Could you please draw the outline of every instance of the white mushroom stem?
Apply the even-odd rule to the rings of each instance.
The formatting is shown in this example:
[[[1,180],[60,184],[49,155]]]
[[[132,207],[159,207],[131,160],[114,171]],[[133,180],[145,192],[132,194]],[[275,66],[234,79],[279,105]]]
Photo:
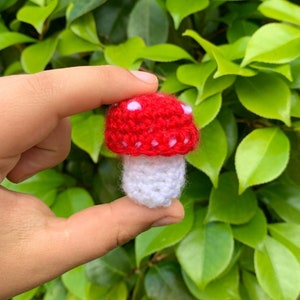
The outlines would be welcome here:
[[[130,198],[139,203],[152,208],[162,206],[169,206],[174,198],[179,197],[185,181],[185,161],[183,155],[165,156],[147,156],[143,155],[137,156],[131,156],[123,155],[123,167],[122,186],[124,191]]]

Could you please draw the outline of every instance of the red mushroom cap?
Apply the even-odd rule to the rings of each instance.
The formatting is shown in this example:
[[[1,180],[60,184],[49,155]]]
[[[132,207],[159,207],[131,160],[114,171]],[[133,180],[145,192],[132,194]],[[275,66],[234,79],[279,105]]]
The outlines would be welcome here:
[[[192,112],[191,107],[179,101],[172,96],[160,93],[148,94],[132,98],[110,106],[106,120],[105,136],[107,147],[112,151],[119,154],[125,154],[134,156],[141,155],[156,156],[158,155],[169,156],[177,154],[185,154],[194,149],[199,139],[199,132],[193,121]]]

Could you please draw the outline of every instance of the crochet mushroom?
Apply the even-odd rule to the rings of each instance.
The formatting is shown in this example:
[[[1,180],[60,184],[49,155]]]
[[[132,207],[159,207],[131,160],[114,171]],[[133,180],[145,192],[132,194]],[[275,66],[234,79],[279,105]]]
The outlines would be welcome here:
[[[191,107],[179,101],[174,97],[166,94],[158,93],[143,95],[129,99],[113,105],[109,109],[106,121],[105,137],[107,146],[110,150],[121,155],[123,159],[123,165],[122,186],[125,193],[132,199],[139,203],[147,206],[151,208],[161,206],[169,206],[174,198],[179,197],[185,181],[185,164],[184,155],[195,148],[199,138],[199,132],[193,121],[192,112]]]

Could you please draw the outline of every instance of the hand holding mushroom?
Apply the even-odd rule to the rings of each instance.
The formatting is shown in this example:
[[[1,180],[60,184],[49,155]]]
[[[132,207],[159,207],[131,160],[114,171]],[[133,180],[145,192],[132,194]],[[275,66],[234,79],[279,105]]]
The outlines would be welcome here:
[[[122,186],[124,191],[130,198],[139,203],[150,207],[169,206],[174,198],[179,197],[185,181],[185,164],[184,155],[195,148],[199,138],[199,133],[197,128],[193,122],[192,111],[191,107],[179,101],[172,96],[160,93],[139,96],[128,100],[126,100],[112,106],[109,110],[106,121],[105,137],[108,148],[112,151],[121,155],[123,159],[123,165]]]

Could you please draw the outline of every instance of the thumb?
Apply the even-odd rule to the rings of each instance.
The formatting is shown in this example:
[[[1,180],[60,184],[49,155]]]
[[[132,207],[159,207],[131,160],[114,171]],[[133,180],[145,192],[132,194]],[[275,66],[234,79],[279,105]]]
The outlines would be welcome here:
[[[142,232],[154,226],[160,226],[179,222],[183,219],[184,213],[183,207],[178,200],[174,200],[170,207],[154,208],[150,208],[135,203],[127,197],[124,197],[111,203],[92,207],[76,214],[69,218],[64,229],[66,239],[62,249],[61,256],[66,264],[66,253],[70,253],[69,260],[67,268],[75,266],[86,262],[103,255],[110,250],[130,240]]]

